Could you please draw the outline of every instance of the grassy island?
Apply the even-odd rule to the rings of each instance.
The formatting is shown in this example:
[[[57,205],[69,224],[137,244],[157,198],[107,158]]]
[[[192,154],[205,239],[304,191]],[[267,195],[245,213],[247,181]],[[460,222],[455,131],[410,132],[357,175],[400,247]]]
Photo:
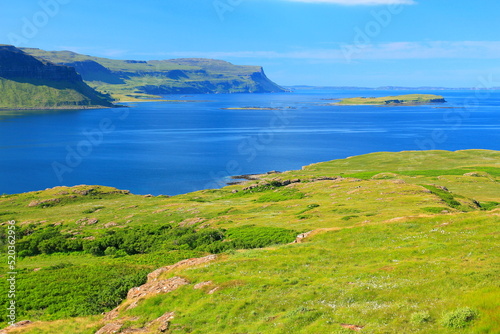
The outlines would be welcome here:
[[[268,107],[230,107],[226,108],[220,108],[223,110],[280,110],[280,108]]]
[[[342,99],[340,102],[333,104],[338,105],[390,105],[394,106],[399,105],[407,105],[407,106],[428,104],[435,103],[445,103],[446,101],[443,97],[439,95],[425,94],[410,94],[406,95],[393,96],[381,97],[359,97]]]

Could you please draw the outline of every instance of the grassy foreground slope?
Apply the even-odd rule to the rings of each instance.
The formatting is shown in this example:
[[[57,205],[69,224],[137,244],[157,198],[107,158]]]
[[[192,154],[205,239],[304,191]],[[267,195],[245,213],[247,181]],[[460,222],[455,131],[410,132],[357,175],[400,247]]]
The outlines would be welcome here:
[[[136,196],[111,188],[92,186],[50,189],[45,191],[0,197],[0,221],[16,220],[18,226],[31,229],[30,235],[20,239],[20,245],[29,241],[34,250],[19,261],[19,309],[28,308],[19,320],[29,319],[36,322],[23,327],[7,329],[6,333],[95,333],[104,326],[118,328],[124,333],[158,333],[160,328],[169,333],[350,333],[357,330],[367,333],[496,333],[500,331],[499,245],[500,201],[500,152],[480,150],[378,153],[307,166],[303,170],[263,176],[261,180],[216,190],[207,190],[169,198]],[[114,312],[104,317],[95,315],[114,307],[124,295],[115,293],[117,286],[145,283],[144,273],[185,258],[205,256],[210,253],[218,253],[217,259],[198,265],[167,270],[157,278],[157,282],[182,282],[168,293],[148,293],[138,299],[129,298]],[[100,310],[75,306],[86,302],[80,292],[88,285],[105,292],[91,295],[91,299],[105,305]],[[288,244],[291,235],[287,232],[311,232],[301,243]],[[51,241],[74,246],[61,252],[51,252]],[[36,244],[35,237],[52,229],[59,231]],[[65,298],[59,299],[46,291],[65,288]],[[110,249],[111,235],[126,243]],[[247,249],[266,245],[266,240],[280,245],[257,249]],[[83,279],[71,281],[70,272],[78,272]],[[74,240],[83,242],[85,249],[78,250]],[[141,251],[140,246],[149,240],[149,247]],[[108,246],[100,255],[99,246]],[[92,267],[92,275],[83,276]],[[179,233],[173,240],[169,233]]]
[[[443,96],[438,95],[426,94],[409,94],[407,95],[392,96],[382,97],[367,97],[346,98],[335,104],[342,105],[408,105],[418,105],[434,103],[442,103],[446,102]]]

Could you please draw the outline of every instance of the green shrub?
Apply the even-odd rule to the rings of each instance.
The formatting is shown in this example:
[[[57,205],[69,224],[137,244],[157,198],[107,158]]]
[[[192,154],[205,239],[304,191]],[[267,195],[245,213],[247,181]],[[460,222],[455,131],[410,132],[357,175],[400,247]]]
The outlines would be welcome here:
[[[73,265],[69,263],[60,263],[35,272],[26,270],[16,279],[17,287],[16,302],[19,306],[18,311],[18,316],[29,318],[33,320],[52,320],[70,317],[93,315],[108,311],[118,305],[123,299],[131,288],[145,283],[147,275],[152,269],[142,267],[126,265]],[[8,302],[6,294],[1,294],[0,299],[0,305],[4,305]],[[6,321],[3,312],[0,316],[0,321]],[[0,288],[5,288],[6,283],[1,281]]]
[[[271,245],[289,243],[294,241],[299,232],[282,228],[270,227],[261,227],[250,225],[243,226],[229,229],[225,232],[226,239],[211,243],[204,246],[200,246],[197,250],[203,250],[212,253],[226,252],[232,249],[249,249],[266,247]]]
[[[453,208],[460,210],[464,210],[464,206],[461,203],[456,200],[452,193],[449,192],[431,185],[423,185],[423,187],[427,189],[433,194],[437,196],[448,205]]]
[[[430,322],[431,320],[431,316],[429,312],[427,311],[423,311],[419,312],[416,312],[411,315],[410,323],[411,321],[411,323],[416,325]]]
[[[354,215],[348,215],[350,216],[345,216],[341,218],[341,220],[346,221],[350,220],[354,218],[358,218],[360,216]]]
[[[500,206],[500,203],[492,201],[490,202],[481,202],[480,204],[481,210],[488,211],[493,209],[499,206]]]
[[[320,206],[319,204],[308,204],[306,208],[297,213],[297,215],[301,215],[301,214],[311,210]]]
[[[478,312],[468,307],[459,308],[445,314],[443,316],[441,320],[441,324],[446,327],[455,329],[459,329],[467,327],[473,321],[478,317]]]

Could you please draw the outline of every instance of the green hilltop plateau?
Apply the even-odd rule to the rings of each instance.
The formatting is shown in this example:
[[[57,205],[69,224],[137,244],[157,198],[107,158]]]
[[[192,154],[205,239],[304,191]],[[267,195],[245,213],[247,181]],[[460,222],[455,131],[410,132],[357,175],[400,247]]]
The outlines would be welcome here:
[[[118,101],[133,101],[158,98],[158,95],[167,94],[197,94],[220,93],[259,93],[282,92],[287,91],[270,80],[269,80],[260,66],[238,66],[222,60],[195,58],[144,61],[136,60],[118,60],[89,56],[67,51],[47,51],[31,48],[22,48],[23,51],[35,57],[55,63],[74,67],[82,77],[85,82],[102,93],[109,94]]]
[[[0,109],[75,109],[112,107],[109,96],[97,92],[86,84],[72,67],[54,64],[48,61],[38,59],[13,46],[5,45],[0,45]]]
[[[16,320],[8,319],[9,286],[4,269],[0,294],[2,333],[92,334],[119,333],[288,333],[320,334],[327,333],[446,333],[500,333],[499,235],[500,231],[500,151],[467,150],[462,151],[424,151],[370,154],[306,166],[301,170],[261,175],[256,179],[214,190],[206,190],[175,196],[134,195],[126,191],[100,186],[61,187],[28,193],[0,196],[0,230],[3,263],[7,263],[7,241],[15,230],[17,258],[12,270],[17,271],[15,290]],[[10,320],[17,325],[7,327]]]
[[[446,101],[443,97],[439,95],[425,94],[410,94],[406,95],[393,96],[381,97],[359,97],[342,99],[339,103],[333,103],[333,105],[377,105],[400,106],[411,106],[428,104],[439,103],[445,103]]]

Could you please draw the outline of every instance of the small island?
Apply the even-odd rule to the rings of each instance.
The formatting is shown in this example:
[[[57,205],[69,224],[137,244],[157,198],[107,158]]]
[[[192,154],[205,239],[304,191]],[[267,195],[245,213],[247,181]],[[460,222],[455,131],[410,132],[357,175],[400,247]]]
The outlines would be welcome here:
[[[226,110],[280,110],[280,108],[270,107],[228,107],[226,108],[221,108],[219,109]]]
[[[439,103],[445,103],[446,101],[443,97],[439,95],[425,94],[411,94],[407,95],[392,96],[382,97],[359,97],[342,99],[339,103],[333,103],[330,105],[377,105],[400,106],[412,106],[428,104]]]

